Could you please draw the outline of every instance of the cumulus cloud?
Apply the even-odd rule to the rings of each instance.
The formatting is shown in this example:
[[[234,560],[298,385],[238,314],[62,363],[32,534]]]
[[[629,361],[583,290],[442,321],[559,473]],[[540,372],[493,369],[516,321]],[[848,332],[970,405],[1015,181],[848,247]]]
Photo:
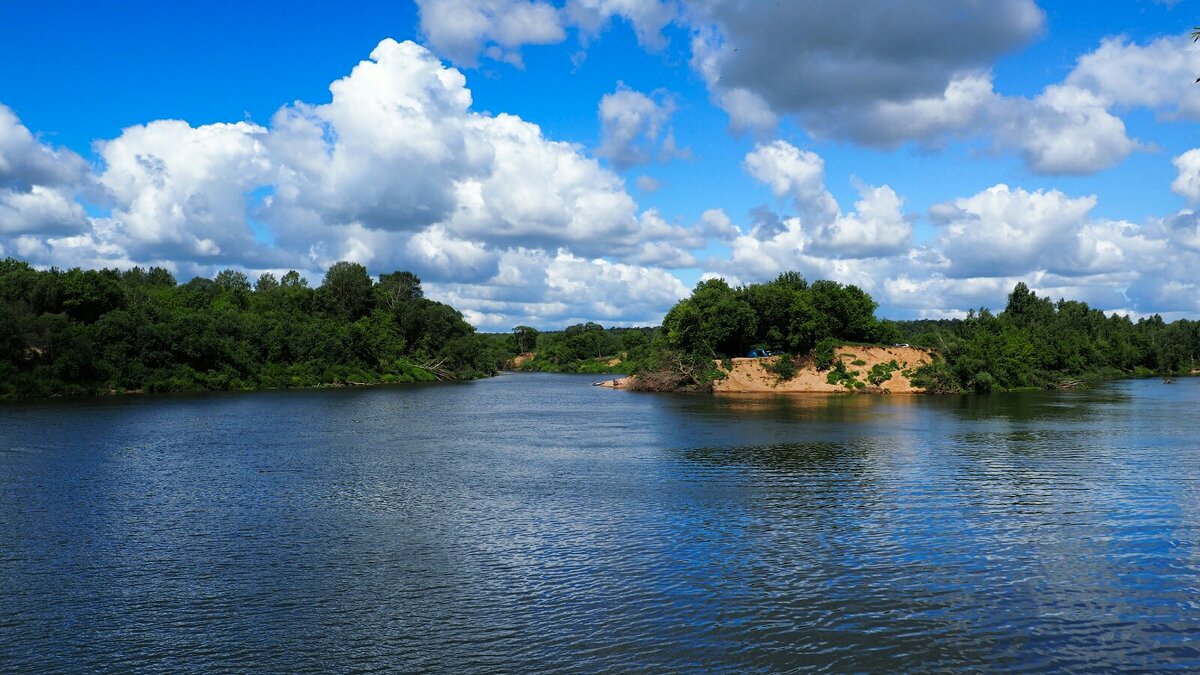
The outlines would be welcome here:
[[[666,42],[662,31],[680,13],[676,3],[670,0],[568,0],[565,10],[572,23],[580,28],[586,35],[593,36],[599,33],[614,16],[629,21],[640,44],[651,49],[662,49]]]
[[[222,259],[244,261],[240,254],[254,248],[254,234],[249,226],[246,193],[270,179],[272,166],[263,143],[268,130],[250,123],[214,124],[194,128],[182,121],[162,120],[125,129],[119,137],[95,144],[105,167],[98,180],[114,203],[112,219],[119,233],[116,237],[133,256],[157,255],[194,261]]]
[[[800,150],[786,141],[779,140],[766,144],[761,144],[745,157],[744,167],[751,176],[770,187],[776,197],[791,197],[801,214],[818,223],[828,222],[837,217],[839,209],[836,201],[826,188],[824,180],[824,160],[814,152]]]
[[[936,245],[946,258],[945,275],[952,278],[987,277],[1010,277],[1033,272],[1046,272],[1065,278],[1095,275],[1129,275],[1135,271],[1157,266],[1167,251],[1166,241],[1131,223],[1093,219],[1090,213],[1097,203],[1096,196],[1070,197],[1058,191],[1029,191],[1000,184],[973,196],[934,206],[931,214],[943,229]]]
[[[675,147],[674,136],[668,125],[675,108],[674,100],[664,92],[656,92],[654,97],[630,89],[622,81],[613,93],[604,95],[599,105],[599,114],[601,125],[601,142],[596,151],[597,155],[608,159],[614,167],[622,170],[657,159],[667,160],[677,156],[687,156],[687,151],[681,151]]]
[[[1002,143],[1017,148],[1030,169],[1038,173],[1055,174],[1083,174],[1092,173],[1114,166],[1141,145],[1127,136],[1124,122],[1107,110],[1111,102],[1087,90],[1068,85],[1054,85],[1047,88],[1031,102],[1018,101],[1012,114],[1001,121],[998,135]]]
[[[1184,35],[1161,37],[1141,46],[1122,36],[1105,39],[1098,49],[1081,57],[1066,79],[1065,84],[1088,90],[1120,106],[1149,108],[1169,117],[1200,119],[1200,89],[1185,84],[1192,82],[1200,70],[1200,47]]]
[[[1177,178],[1172,182],[1171,187],[1175,193],[1185,197],[1192,203],[1200,202],[1200,149],[1192,149],[1174,158],[1173,163],[1178,172]]]
[[[568,0],[561,7],[545,0],[417,0],[421,30],[429,46],[458,65],[472,67],[478,65],[481,56],[523,68],[521,48],[526,45],[558,44],[566,40],[568,29],[577,29],[583,42],[596,37],[615,18],[628,21],[641,45],[658,51],[667,43],[662,31],[680,14],[675,0]]]
[[[38,233],[68,234],[84,231],[89,226],[83,208],[76,202],[75,195],[88,187],[90,180],[86,163],[73,152],[54,148],[37,140],[8,107],[0,104],[0,235],[16,235]]]
[[[558,10],[551,3],[532,0],[417,0],[420,16],[420,25],[429,45],[458,65],[475,66],[481,53],[490,58],[508,62],[518,66],[522,64],[520,47],[530,44],[555,44],[565,40],[565,30]]]
[[[326,105],[312,106],[300,103],[281,109],[273,118],[270,136],[266,140],[273,158],[281,165],[272,209],[286,211],[286,219],[327,224],[359,222],[370,228],[385,230],[416,230],[446,219],[457,206],[456,182],[486,173],[494,159],[490,146],[474,138],[468,124],[471,95],[461,72],[446,67],[428,51],[410,42],[400,43],[387,39],[373,50],[370,60],[359,63],[348,76],[331,84],[332,100]]]
[[[314,277],[339,258],[365,263],[374,273],[410,268],[427,281],[430,296],[455,304],[480,326],[505,330],[518,323],[546,326],[589,320],[621,324],[653,324],[687,289],[670,270],[685,268],[747,282],[761,281],[788,270],[859,285],[877,296],[891,316],[942,316],[1001,299],[1017,281],[1110,308],[1196,310],[1200,281],[1200,218],[1191,209],[1141,224],[1096,218],[1096,198],[1000,185],[939,204],[930,211],[937,235],[914,246],[912,220],[893,188],[854,183],[860,198],[844,210],[827,188],[823,158],[782,141],[759,143],[743,160],[742,167],[787,206],[757,209],[749,225],[739,225],[722,209],[708,209],[693,223],[636,204],[621,178],[576,145],[547,138],[538,126],[513,115],[476,113],[464,76],[418,45],[386,40],[345,77],[332,84],[329,103],[285,105],[266,126],[245,122],[196,126],[167,119],[134,126],[96,145],[97,167],[39,141],[4,107],[0,112],[0,250],[41,264],[101,266],[166,265],[184,277],[232,265],[256,269],[298,268]],[[877,104],[871,123],[912,118],[903,135],[936,137],[935,129],[966,128],[985,119],[999,144],[1008,144],[1044,171],[1068,172],[1101,165],[1134,149],[1114,116],[1114,96],[1079,84],[1054,85],[1030,99],[997,95],[986,72],[975,70],[951,78],[939,95]],[[1186,152],[1175,159],[1180,176],[1172,188],[1192,201],[1200,197],[1200,160]],[[665,138],[669,116],[636,118],[636,139]],[[90,218],[76,195],[90,189],[110,215]],[[1016,121],[1041,119],[1017,135]],[[1072,137],[1076,128],[1092,128],[1088,139]]]
[[[560,326],[587,321],[599,321],[607,325],[656,325],[667,308],[688,294],[688,289],[676,278],[663,270],[578,256],[564,249],[551,252],[519,248],[507,250],[501,254],[498,274],[486,283],[468,286],[457,284],[433,284],[430,290],[462,310],[475,324],[494,330],[509,330],[513,325]]]
[[[778,252],[793,248],[835,258],[866,258],[892,255],[908,247],[912,236],[912,226],[901,210],[903,201],[890,187],[857,185],[861,197],[854,212],[843,214],[836,200],[826,187],[824,176],[824,160],[815,153],[801,150],[781,139],[767,144],[761,144],[745,157],[744,166],[753,177],[770,187],[777,197],[790,197],[801,218],[794,222],[781,220],[769,213],[763,213],[755,229],[760,234],[770,229],[773,238],[781,237],[772,250]]]
[[[61,191],[39,185],[34,185],[27,191],[0,188],[0,233],[9,235],[34,233],[53,234],[66,234],[84,231],[90,225],[82,207],[75,199]]]
[[[664,269],[698,265],[692,251],[708,244],[708,225],[679,225],[652,210],[640,212],[621,179],[575,145],[546,138],[539,127],[512,115],[474,113],[464,77],[418,45],[385,40],[347,76],[330,85],[331,101],[319,106],[296,102],[279,110],[267,127],[247,122],[193,126],[179,120],[160,120],[130,127],[113,139],[95,143],[100,168],[92,174],[76,156],[41,145],[11,114],[4,120],[4,183],[0,188],[0,248],[38,263],[98,266],[162,264],[181,272],[206,274],[231,264],[252,270],[296,268],[313,277],[341,258],[366,264],[374,273],[409,268],[437,287],[478,293],[464,304],[482,320],[505,322],[483,302],[507,287],[517,268],[550,298],[535,302],[564,305],[563,312],[621,320],[663,313],[677,297],[679,282]],[[69,191],[75,182],[94,184],[111,216],[90,219]]]
[[[1032,0],[1010,0],[966,4],[953,0],[903,4],[877,0],[847,4],[834,2],[780,3],[754,11],[745,11],[744,3],[733,0],[696,0],[692,5],[698,21],[713,28],[698,33],[699,43],[693,43],[695,64],[722,101],[722,92],[742,91],[754,95],[776,112],[790,113],[848,108],[884,101],[903,102],[940,94],[957,75],[990,65],[999,56],[1026,44],[1043,29],[1044,15]]]
[[[1178,86],[1186,73],[1200,72],[1200,52],[1165,38],[1143,48],[1120,40],[1106,40],[1096,52],[1084,56],[1064,83],[1049,86],[1033,99],[996,93],[989,68],[997,57],[1028,42],[1042,29],[1043,15],[1031,0],[964,4],[950,0],[901,5],[869,2],[846,8],[829,3],[793,3],[745,13],[731,0],[697,0],[696,27],[692,45],[692,67],[706,80],[714,102],[729,113],[731,129],[764,135],[775,129],[781,116],[790,115],[815,137],[850,140],[873,147],[892,148],[911,142],[938,148],[952,140],[982,137],[992,139],[998,149],[1016,151],[1033,173],[1080,174],[1108,169],[1142,146],[1129,135],[1113,107],[1143,105],[1177,114],[1200,112],[1200,93]],[[870,30],[877,25],[888,25],[887,31]]]
[[[889,148],[913,141],[936,146],[948,137],[957,137],[976,132],[990,124],[989,117],[1003,101],[995,92],[990,74],[971,72],[954,77],[941,92],[901,101],[881,101],[833,111],[816,111],[805,115],[805,124],[819,136],[851,139],[867,145]]]
[[[14,111],[0,103],[0,188],[19,190],[28,190],[34,186],[57,188],[77,186],[86,179],[87,165],[78,155],[68,150],[55,149],[38,141],[34,136],[19,120]]]

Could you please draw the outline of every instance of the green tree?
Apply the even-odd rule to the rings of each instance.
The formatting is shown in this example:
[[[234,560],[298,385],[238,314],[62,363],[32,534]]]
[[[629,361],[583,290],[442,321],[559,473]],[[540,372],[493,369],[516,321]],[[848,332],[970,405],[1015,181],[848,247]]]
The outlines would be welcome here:
[[[365,267],[361,264],[345,261],[340,261],[333,264],[326,273],[320,289],[331,311],[343,318],[353,321],[367,314],[371,309],[373,297],[373,283]]]
[[[682,301],[670,310],[663,321],[663,329],[669,345],[673,348],[689,354],[700,354],[712,357],[741,355],[754,339],[757,319],[754,310],[746,300],[738,295],[723,279],[712,279],[698,283],[690,298]]]
[[[526,353],[532,351],[535,347],[540,333],[537,329],[527,326],[521,325],[514,328],[510,336],[510,345],[515,354]]]
[[[397,271],[390,274],[380,275],[379,281],[375,288],[375,292],[379,303],[391,310],[395,311],[405,303],[420,299],[424,297],[421,281],[415,274],[405,271]]]

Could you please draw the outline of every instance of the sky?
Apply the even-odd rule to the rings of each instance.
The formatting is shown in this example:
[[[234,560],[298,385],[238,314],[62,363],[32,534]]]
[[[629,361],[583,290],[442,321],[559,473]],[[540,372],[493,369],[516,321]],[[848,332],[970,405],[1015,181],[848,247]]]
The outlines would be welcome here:
[[[164,266],[182,281],[234,267],[251,276],[297,269],[316,285],[333,261],[359,261],[374,275],[407,269],[421,276],[428,297],[451,303],[483,331],[506,331],[517,325],[556,328],[586,320],[610,325],[653,325],[699,281],[719,276],[736,285],[767,281],[785,271],[857,285],[872,295],[888,318],[949,318],[979,307],[999,308],[1019,280],[1040,293],[1135,317],[1200,318],[1200,50],[1188,34],[1200,21],[1200,0],[1126,0],[1108,3],[1023,0],[404,0],[334,4],[313,2],[0,2],[0,253],[44,268]]]

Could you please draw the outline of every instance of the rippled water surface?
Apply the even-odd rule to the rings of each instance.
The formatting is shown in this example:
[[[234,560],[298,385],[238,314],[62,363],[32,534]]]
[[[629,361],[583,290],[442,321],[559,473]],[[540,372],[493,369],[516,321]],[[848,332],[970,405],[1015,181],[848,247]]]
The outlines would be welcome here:
[[[471,384],[181,397],[136,397],[0,407],[0,671],[263,669],[281,672],[378,669],[463,671],[628,670],[768,671],[802,669],[894,672],[949,669],[1097,671],[1200,668],[1200,380],[1122,382],[1086,392],[967,397],[839,396],[752,397],[643,395],[591,388],[589,376],[508,375]]]

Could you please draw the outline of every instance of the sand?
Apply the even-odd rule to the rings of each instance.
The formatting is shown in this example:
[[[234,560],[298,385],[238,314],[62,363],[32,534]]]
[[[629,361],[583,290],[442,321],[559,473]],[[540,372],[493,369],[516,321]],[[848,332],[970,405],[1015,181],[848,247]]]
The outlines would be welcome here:
[[[507,365],[508,369],[516,369],[535,358],[536,354],[533,352],[525,352],[513,357]]]
[[[902,371],[914,369],[932,361],[932,353],[924,348],[869,346],[844,346],[836,349],[835,354],[845,365],[846,371],[859,373],[856,378],[869,386],[864,391],[879,393],[920,393],[925,390],[913,385]],[[760,358],[733,358],[731,370],[726,371],[721,361],[716,363],[726,374],[725,378],[714,382],[713,392],[722,393],[843,393],[849,391],[841,384],[830,384],[827,380],[829,371],[818,371],[812,365],[798,368],[795,377],[782,382],[777,375],[764,367],[778,361],[779,357]],[[893,372],[890,378],[877,386],[870,385],[867,378],[872,367],[878,364],[887,364],[894,360],[900,365],[900,369]],[[596,386],[615,389],[628,389],[631,378],[623,377],[597,382]],[[862,361],[865,365],[854,365],[854,361]]]
[[[827,383],[828,371],[818,371],[812,366],[798,368],[795,378],[781,382],[777,375],[767,370],[764,366],[782,357],[761,358],[733,358],[733,369],[727,372],[726,378],[714,382],[714,392],[762,393],[777,392],[846,392],[846,388],[840,384]],[[900,365],[900,370],[894,371],[889,379],[876,387],[868,386],[868,391],[899,393],[913,393],[922,392],[922,388],[916,387],[900,371],[914,368],[932,361],[932,356],[927,350],[910,347],[846,346],[835,349],[836,356],[842,360],[847,370],[859,372],[857,379],[865,383],[872,366],[894,360]],[[852,365],[855,360],[864,361],[865,365]]]
[[[630,377],[619,377],[621,378],[610,379],[600,382],[595,383],[594,386],[616,389],[622,389],[627,388],[628,384],[631,379]]]

